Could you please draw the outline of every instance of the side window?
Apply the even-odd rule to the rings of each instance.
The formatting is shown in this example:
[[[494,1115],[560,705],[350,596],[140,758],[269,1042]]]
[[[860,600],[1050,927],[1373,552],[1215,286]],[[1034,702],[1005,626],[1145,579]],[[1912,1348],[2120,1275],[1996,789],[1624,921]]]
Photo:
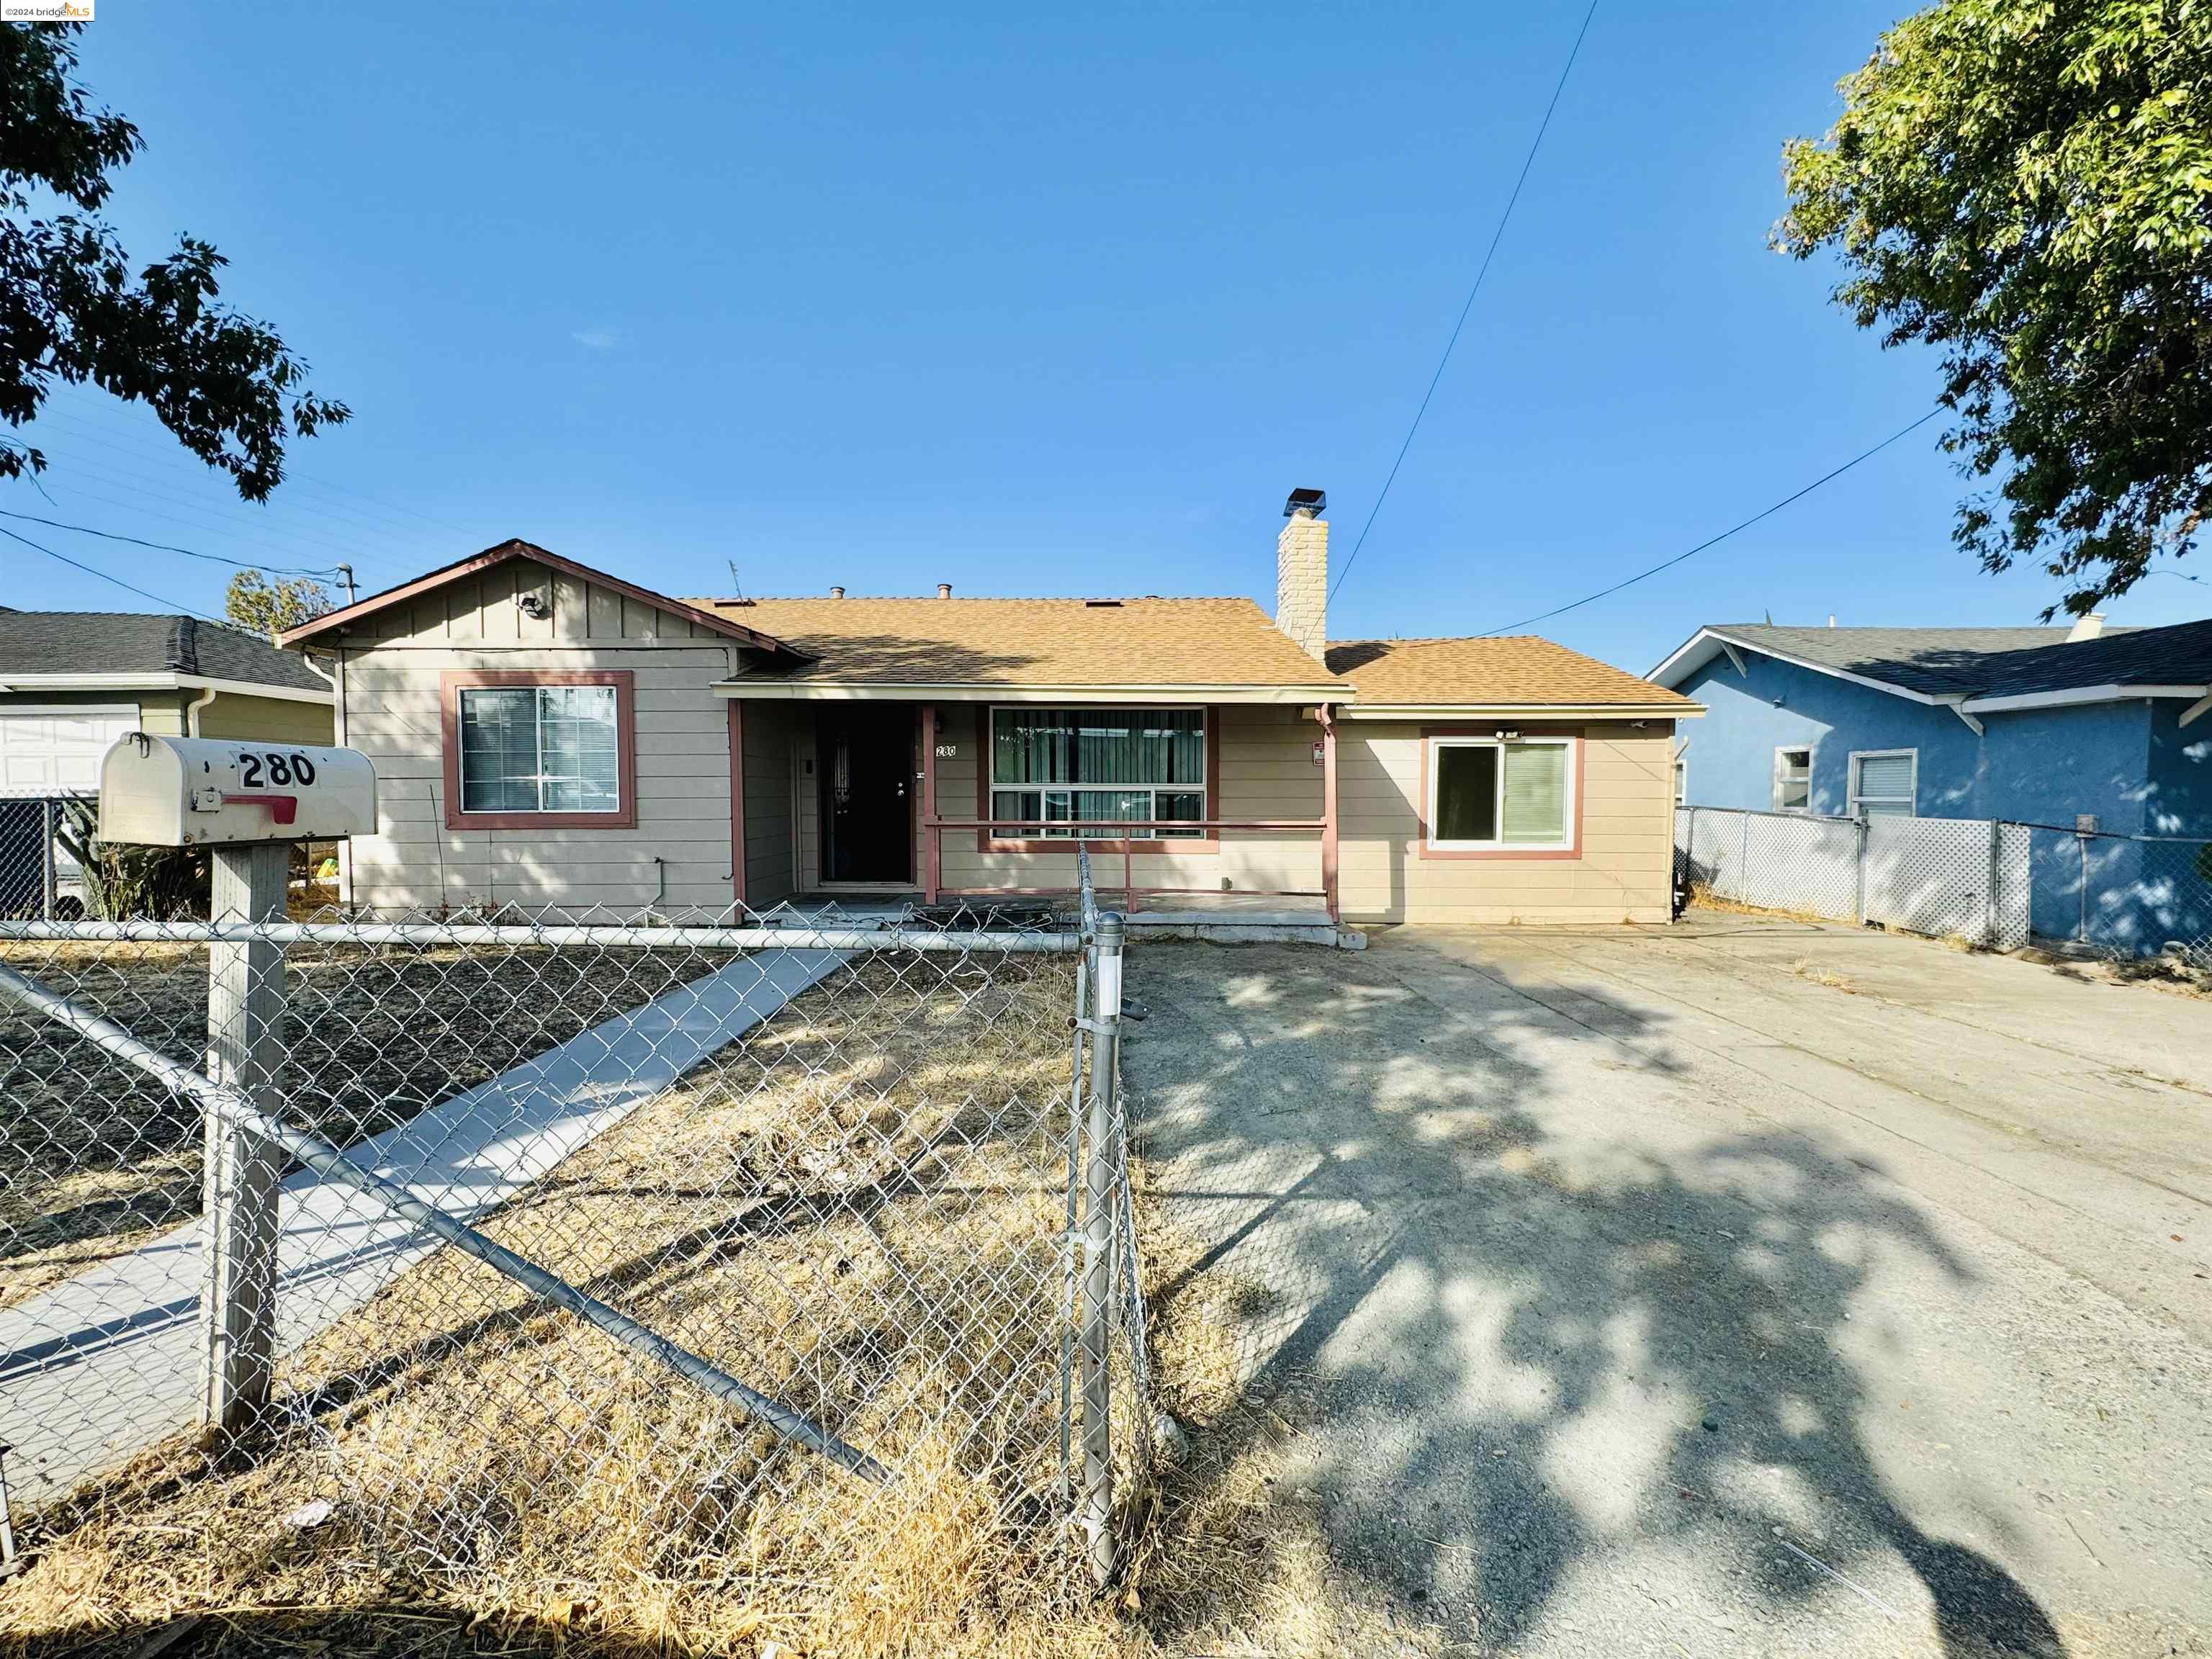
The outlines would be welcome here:
[[[1915,816],[1917,810],[1917,750],[1856,753],[1850,758],[1850,807],[1851,814]]]
[[[1806,811],[1810,810],[1812,750],[1809,746],[1780,747],[1775,752],[1772,796],[1773,809],[1781,811]]]

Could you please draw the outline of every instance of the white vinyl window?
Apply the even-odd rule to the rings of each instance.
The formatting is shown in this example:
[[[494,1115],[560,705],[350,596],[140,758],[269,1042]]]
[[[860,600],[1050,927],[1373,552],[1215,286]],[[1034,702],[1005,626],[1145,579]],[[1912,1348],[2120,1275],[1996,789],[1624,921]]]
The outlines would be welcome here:
[[[1679,807],[1686,805],[1686,778],[1687,766],[1686,758],[1677,757],[1673,763],[1674,799],[1675,805]]]
[[[1772,806],[1778,811],[1809,811],[1811,807],[1811,777],[1813,750],[1809,746],[1780,747],[1775,750],[1772,789]]]
[[[1566,851],[1574,841],[1574,738],[1538,738],[1505,741],[1491,738],[1431,738],[1425,821],[1427,847],[1437,851]]]
[[[1854,752],[1850,758],[1850,811],[1852,817],[1887,815],[1915,816],[1917,810],[1917,750]]]
[[[617,693],[615,685],[546,684],[463,688],[459,693],[459,769],[462,811],[473,813],[616,813],[621,811]]]
[[[1203,708],[1049,708],[1024,707],[995,707],[991,713],[992,817],[994,820],[1108,823],[1151,826],[1136,833],[1158,839],[1202,839],[1207,812],[1206,721]],[[1000,832],[1009,839],[1076,837],[1075,830],[1008,829]],[[1118,830],[1090,831],[1091,838],[1115,839]]]

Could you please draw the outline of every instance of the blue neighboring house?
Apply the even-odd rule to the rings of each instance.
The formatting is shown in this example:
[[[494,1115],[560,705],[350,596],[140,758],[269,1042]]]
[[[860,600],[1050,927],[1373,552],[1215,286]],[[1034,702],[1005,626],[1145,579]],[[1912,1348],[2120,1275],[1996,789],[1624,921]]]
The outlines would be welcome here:
[[[2157,628],[2107,628],[2094,616],[2066,628],[1923,629],[1715,624],[1702,629],[1647,677],[1693,697],[1710,710],[1677,753],[1677,797],[1687,805],[1851,816],[1880,813],[2007,820],[2051,827],[2036,836],[2035,931],[2063,938],[2082,931],[2081,828],[2107,836],[2212,837],[2212,620]],[[2090,938],[2149,950],[2203,921],[2212,893],[2197,871],[2197,849],[2097,840],[2090,844]]]

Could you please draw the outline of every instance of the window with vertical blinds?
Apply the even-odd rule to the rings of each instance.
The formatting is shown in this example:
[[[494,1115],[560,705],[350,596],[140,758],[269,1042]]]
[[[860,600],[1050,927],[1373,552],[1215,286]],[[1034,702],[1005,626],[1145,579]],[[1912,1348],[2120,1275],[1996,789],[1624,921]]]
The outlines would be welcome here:
[[[1149,826],[1143,833],[1157,838],[1200,838],[1206,814],[1206,721],[1203,708],[1044,708],[1023,706],[994,708],[991,714],[992,818],[1046,823],[1046,829],[1009,829],[1000,832],[1011,838],[1073,838],[1077,831],[1048,827],[1054,822],[1086,822]],[[1115,831],[1100,830],[1094,837],[1111,836]]]
[[[1492,738],[1430,738],[1426,812],[1426,845],[1442,851],[1561,851],[1573,846],[1574,738],[1547,738],[1509,741]]]

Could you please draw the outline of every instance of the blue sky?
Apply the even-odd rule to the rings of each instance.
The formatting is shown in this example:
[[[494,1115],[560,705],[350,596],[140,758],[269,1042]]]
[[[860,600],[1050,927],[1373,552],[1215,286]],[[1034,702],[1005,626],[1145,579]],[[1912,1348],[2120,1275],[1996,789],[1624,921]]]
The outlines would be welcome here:
[[[418,17],[358,8],[188,9],[114,0],[82,40],[85,80],[148,136],[112,205],[133,252],[150,256],[181,229],[210,238],[234,262],[228,298],[275,323],[356,419],[295,453],[296,477],[266,509],[244,507],[143,416],[76,391],[36,431],[55,461],[44,489],[7,488],[8,508],[277,565],[352,562],[371,588],[516,534],[677,594],[747,592],[1234,592],[1272,601],[1273,539],[1289,487],[1326,488],[1340,563],[1376,498],[1581,18],[1582,5],[969,9],[951,20],[905,9],[455,5]],[[1784,137],[1821,128],[1893,6],[1603,3],[1495,264],[1411,454],[1332,611],[1332,635],[1480,633],[1565,603],[1722,530],[1906,423],[1933,401],[1933,362],[1880,348],[1826,301],[1832,275],[1768,252]],[[2039,570],[1986,578],[1948,539],[1960,483],[1928,428],[1786,512],[1659,579],[1543,624],[1563,642],[1642,671],[1703,622],[2027,623],[2058,591]],[[180,604],[219,611],[222,567],[15,522],[45,544]],[[148,609],[121,590],[9,544],[0,603]],[[2212,612],[2212,587],[2161,576],[2112,607],[2116,621],[2178,622]]]

